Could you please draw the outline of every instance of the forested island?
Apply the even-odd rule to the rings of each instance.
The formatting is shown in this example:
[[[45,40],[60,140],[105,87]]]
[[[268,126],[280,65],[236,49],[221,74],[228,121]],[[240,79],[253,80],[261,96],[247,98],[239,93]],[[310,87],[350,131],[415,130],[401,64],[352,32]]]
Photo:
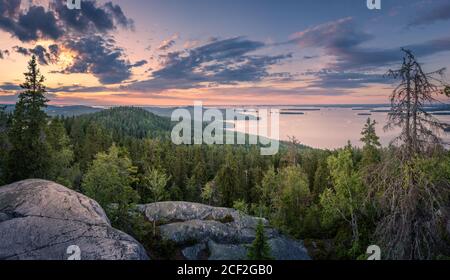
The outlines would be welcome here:
[[[376,131],[377,123],[368,119],[361,132],[362,149],[351,145],[333,151],[308,148],[294,140],[284,145],[279,153],[273,156],[261,156],[258,147],[233,145],[175,145],[170,141],[171,121],[140,108],[132,107],[117,107],[92,113],[66,117],[49,117],[44,111],[48,103],[43,77],[38,68],[35,56],[29,63],[22,89],[13,112],[0,111],[0,186],[32,177],[51,180],[84,194],[98,202],[104,209],[113,226],[133,236],[156,258],[175,258],[174,246],[157,236],[155,230],[156,224],[148,221],[143,215],[133,211],[136,205],[164,201],[185,201],[232,208],[244,214],[266,218],[272,226],[288,236],[304,241],[312,259],[367,259],[366,247],[373,244],[380,245],[384,259],[440,259],[449,257],[449,233],[446,227],[449,219],[450,155],[440,141],[437,132],[447,128],[424,109],[425,104],[434,102],[438,96],[449,96],[449,88],[432,77],[441,72],[425,73],[410,51],[404,50],[404,61],[399,69],[388,73],[400,81],[392,95],[389,126],[398,126],[402,128],[400,136],[388,147],[381,147]],[[271,253],[265,242],[264,232],[259,227],[257,240],[249,250],[248,259],[271,259]]]

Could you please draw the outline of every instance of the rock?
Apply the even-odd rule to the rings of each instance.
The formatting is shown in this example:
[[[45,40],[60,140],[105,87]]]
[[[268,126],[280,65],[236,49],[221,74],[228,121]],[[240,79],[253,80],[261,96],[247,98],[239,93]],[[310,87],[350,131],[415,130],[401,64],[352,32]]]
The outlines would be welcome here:
[[[201,258],[200,253],[208,248],[206,246],[204,243],[200,243],[193,246],[184,248],[182,251],[183,256],[187,259],[190,260],[196,260],[200,258]]]
[[[247,247],[252,243],[255,238],[256,227],[259,221],[262,221],[265,226],[265,234],[269,241],[272,251],[273,257],[280,260],[305,260],[310,259],[306,249],[301,241],[297,241],[282,234],[270,227],[267,220],[243,214],[233,209],[218,207],[214,207],[197,203],[183,202],[159,202],[138,206],[138,208],[146,217],[151,222],[155,221],[159,228],[159,232],[164,239],[171,240],[181,247],[186,247],[181,251],[186,259],[193,259],[199,256],[199,252],[203,250],[197,251],[203,246],[207,246],[206,250],[209,251],[209,259],[222,260],[230,260],[245,259],[247,255]]]
[[[209,260],[245,260],[247,256],[247,245],[241,244],[235,245],[237,244],[220,244],[213,242],[215,241],[210,240],[208,243],[208,247],[210,252],[210,255]]]
[[[281,235],[279,237],[270,239],[268,242],[272,250],[271,253],[274,258],[278,260],[289,260],[306,259],[310,259],[310,258],[306,250],[302,241],[297,241],[285,236]]]
[[[69,246],[74,245],[78,246],[80,250],[80,256],[82,260],[144,260],[148,258],[143,246],[130,236],[111,227],[110,223],[104,211],[97,202],[83,195],[52,182],[41,180],[31,179],[0,187],[0,259],[13,259],[66,260],[74,253],[67,250]]]

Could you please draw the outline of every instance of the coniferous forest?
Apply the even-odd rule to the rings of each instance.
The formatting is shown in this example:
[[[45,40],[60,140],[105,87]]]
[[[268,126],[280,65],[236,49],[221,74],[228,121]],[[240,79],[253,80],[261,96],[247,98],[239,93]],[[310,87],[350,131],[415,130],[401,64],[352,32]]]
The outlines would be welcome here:
[[[450,256],[448,231],[445,230],[449,208],[450,172],[450,152],[440,140],[440,133],[447,127],[424,110],[424,106],[449,95],[449,89],[438,79],[443,69],[430,73],[424,72],[411,50],[403,50],[404,59],[399,68],[386,73],[398,82],[391,96],[391,109],[388,126],[401,128],[399,135],[388,147],[381,147],[377,131],[385,128],[369,118],[361,131],[362,148],[356,148],[349,142],[347,146],[334,150],[313,149],[299,144],[296,140],[282,143],[280,152],[273,156],[261,156],[258,146],[226,145],[175,145],[170,141],[171,121],[137,107],[116,107],[91,114],[69,117],[50,117],[43,112],[48,103],[44,77],[40,71],[35,56],[30,60],[21,85],[22,89],[13,112],[0,111],[0,186],[28,178],[40,178],[54,181],[96,200],[106,211],[112,225],[133,236],[147,248],[153,250],[159,258],[173,258],[173,245],[157,238],[154,225],[132,210],[136,205],[161,201],[188,201],[233,208],[250,215],[266,218],[273,227],[294,238],[304,240],[312,259],[367,259],[366,248],[373,244],[380,245],[387,259],[442,259]],[[259,224],[256,239],[248,253],[250,259],[271,259],[263,231]]]

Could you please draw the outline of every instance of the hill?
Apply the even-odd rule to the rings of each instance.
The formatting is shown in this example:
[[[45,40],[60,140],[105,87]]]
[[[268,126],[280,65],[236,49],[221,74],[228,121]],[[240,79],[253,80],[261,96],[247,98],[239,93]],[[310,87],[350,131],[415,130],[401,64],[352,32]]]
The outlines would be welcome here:
[[[49,105],[44,111],[50,116],[54,117],[59,116],[70,117],[75,116],[79,116],[84,114],[88,114],[102,111],[104,109],[100,108],[99,108],[81,105],[65,106],[57,106]],[[5,107],[5,111],[8,113],[12,113],[14,111],[15,105],[8,104],[2,105],[0,103],[0,108]]]
[[[99,124],[108,130],[112,132],[114,138],[118,138],[131,137],[135,138],[156,137],[165,136],[169,135],[172,125],[170,119],[168,118],[158,116],[144,109],[136,107],[114,107],[114,108],[103,110],[95,113],[82,115],[75,118],[86,123],[94,122]]]

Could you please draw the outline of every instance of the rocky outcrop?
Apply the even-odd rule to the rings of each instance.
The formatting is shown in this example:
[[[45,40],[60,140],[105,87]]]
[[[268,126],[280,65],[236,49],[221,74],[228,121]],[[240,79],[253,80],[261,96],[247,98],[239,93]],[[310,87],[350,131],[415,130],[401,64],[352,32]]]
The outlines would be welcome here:
[[[269,240],[272,256],[279,260],[305,260],[310,259],[302,242],[288,237],[269,227],[268,222],[264,219],[242,214],[234,209],[214,207],[196,203],[182,202],[160,202],[138,206],[139,210],[144,214],[149,221],[155,221],[163,238],[174,242],[181,247],[183,256],[187,259],[200,259],[205,257],[211,260],[228,260],[245,259],[247,254],[247,248],[254,240],[256,226],[261,219],[265,226],[265,233]]]
[[[149,259],[144,249],[133,237],[111,227],[109,220],[97,202],[85,196],[53,182],[41,180],[27,180],[0,187],[0,259],[22,259],[65,260],[77,253],[79,247],[80,257],[84,260],[141,260]],[[71,250],[67,248],[74,245],[79,246]]]

